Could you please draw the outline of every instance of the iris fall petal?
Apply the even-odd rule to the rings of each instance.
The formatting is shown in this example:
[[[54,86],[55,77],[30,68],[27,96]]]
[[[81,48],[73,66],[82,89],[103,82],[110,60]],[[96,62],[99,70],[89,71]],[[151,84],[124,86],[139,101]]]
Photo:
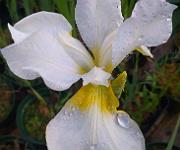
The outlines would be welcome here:
[[[134,149],[139,150],[145,150],[145,145],[143,136],[137,125],[134,121],[130,119],[129,115],[124,112],[115,112],[116,103],[110,103],[114,101],[114,95],[107,95],[111,93],[109,88],[97,86],[88,85],[80,89],[79,93],[73,97],[57,115],[54,119],[51,120],[47,127],[46,132],[46,136],[47,144],[50,150],[72,150],[70,149],[77,150],[130,150]],[[89,107],[85,109],[82,108],[87,105],[87,100],[89,103]],[[114,109],[107,108],[112,106]],[[84,93],[89,92],[88,95]]]

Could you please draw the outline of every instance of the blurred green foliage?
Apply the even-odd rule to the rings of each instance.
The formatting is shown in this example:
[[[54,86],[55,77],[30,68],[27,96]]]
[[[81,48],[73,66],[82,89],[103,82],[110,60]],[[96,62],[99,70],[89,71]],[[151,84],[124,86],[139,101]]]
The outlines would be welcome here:
[[[140,124],[142,124],[144,120],[148,120],[147,119],[151,113],[153,113],[157,108],[160,102],[162,97],[164,94],[164,90],[160,90],[160,88],[157,81],[157,76],[154,74],[147,74],[146,77],[145,81],[141,81],[139,73],[139,54],[136,54],[135,63],[132,73],[131,78],[129,76],[125,87],[124,93],[120,99],[121,100],[123,109],[127,111],[131,116],[134,120],[135,120]]]
[[[177,7],[174,11],[172,21],[173,19],[173,34],[177,33],[175,32],[180,32],[180,0],[167,0],[169,3],[177,5]]]
[[[74,10],[76,2],[74,1],[76,0],[19,0],[6,0],[5,3],[6,6],[8,10],[8,14],[4,14],[7,15],[9,14],[9,20],[11,20],[11,23],[15,23],[16,22],[22,18],[35,12],[42,11],[47,11],[56,12],[64,15],[68,20],[71,24],[74,30],[73,29],[73,34],[76,38],[77,34],[76,26],[74,17],[75,13],[75,10]]]
[[[178,6],[180,6],[180,0],[167,0],[169,3],[174,4]]]

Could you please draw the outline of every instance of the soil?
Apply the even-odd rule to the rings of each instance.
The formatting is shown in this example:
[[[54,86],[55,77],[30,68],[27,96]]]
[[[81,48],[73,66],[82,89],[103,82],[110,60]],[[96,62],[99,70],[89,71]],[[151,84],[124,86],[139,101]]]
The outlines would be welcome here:
[[[46,127],[49,122],[54,116],[61,108],[62,107],[61,103],[57,103],[58,102],[56,98],[53,98],[56,102],[56,104],[54,110],[50,110],[46,105],[40,104],[38,100],[35,100],[30,106],[26,108],[24,116],[25,116],[24,120],[25,124],[25,127],[27,131],[31,136],[32,138],[41,142],[45,141],[45,133]],[[51,101],[52,97],[52,96],[46,98]]]
[[[166,148],[167,147],[163,146],[158,145],[160,146],[151,146],[153,147],[146,150],[165,150]],[[173,148],[172,150],[179,150],[177,148]]]
[[[168,143],[169,140],[171,136],[177,121],[178,116],[180,113],[180,104],[178,102],[172,101],[171,102],[169,107],[166,111],[162,112],[161,113],[161,114],[154,124],[149,131],[145,134],[146,140],[150,143],[159,142]],[[176,138],[175,145],[179,147],[180,147],[180,130],[179,128]]]
[[[20,144],[17,140],[13,140],[15,141],[7,142],[0,142],[0,150],[29,150],[29,148],[27,148],[27,144],[23,143]]]
[[[1,121],[6,118],[8,114],[11,109],[12,101],[12,90],[5,82],[1,81],[1,78],[0,81],[0,121]]]
[[[45,130],[47,125],[51,118],[50,119],[49,113],[49,109],[45,106],[40,105],[37,101],[36,103],[31,104],[26,110],[25,112],[25,116],[24,120],[25,124],[25,127],[28,133],[30,133],[31,137],[39,141],[44,141],[45,139],[44,140],[45,134]]]

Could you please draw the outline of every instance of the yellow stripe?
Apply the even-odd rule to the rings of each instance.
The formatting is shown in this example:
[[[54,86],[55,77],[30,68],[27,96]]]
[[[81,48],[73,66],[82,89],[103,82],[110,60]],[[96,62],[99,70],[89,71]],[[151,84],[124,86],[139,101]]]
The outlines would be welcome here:
[[[119,101],[118,100],[114,94],[112,89],[111,86],[107,88],[108,87],[97,85],[99,86],[95,85],[89,84],[83,87],[70,99],[69,104],[73,105],[79,109],[81,111],[88,111],[90,107],[94,105],[95,103],[98,106],[100,111],[105,112],[116,112],[119,105]]]

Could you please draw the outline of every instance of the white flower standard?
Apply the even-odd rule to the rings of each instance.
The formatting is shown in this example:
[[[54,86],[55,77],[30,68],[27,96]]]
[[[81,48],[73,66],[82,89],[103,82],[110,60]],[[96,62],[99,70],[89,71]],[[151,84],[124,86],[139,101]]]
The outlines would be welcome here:
[[[9,25],[14,43],[2,49],[1,51],[9,66],[13,73],[24,79],[32,80],[38,77],[42,77],[46,85],[53,90],[61,91],[69,88],[74,83],[82,78],[83,80],[83,87],[71,98],[60,112],[50,122],[47,127],[46,134],[47,145],[49,150],[133,150],[145,150],[145,145],[144,138],[136,123],[124,112],[116,110],[119,104],[117,99],[113,92],[112,88],[118,85],[114,84],[110,80],[112,70],[131,52],[136,49],[144,55],[152,57],[152,55],[147,47],[156,46],[167,41],[171,33],[172,27],[171,16],[175,6],[168,3],[163,0],[139,0],[136,4],[132,17],[124,21],[121,12],[120,0],[77,0],[76,11],[76,22],[81,35],[88,48],[92,51],[93,57],[86,49],[81,42],[75,39],[71,35],[72,27],[62,15],[48,12],[40,12],[24,18],[13,26]],[[122,73],[118,80],[123,88],[126,73]]]

